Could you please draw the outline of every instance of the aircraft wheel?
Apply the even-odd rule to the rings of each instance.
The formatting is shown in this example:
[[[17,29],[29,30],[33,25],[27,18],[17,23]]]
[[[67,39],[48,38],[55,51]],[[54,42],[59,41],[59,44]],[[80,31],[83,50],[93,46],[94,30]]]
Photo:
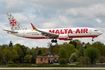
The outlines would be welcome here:
[[[94,38],[92,38],[92,43],[94,40]]]
[[[53,43],[57,43],[57,40],[55,39],[56,40],[52,39],[51,42]]]
[[[92,39],[92,43],[94,40],[95,39]]]
[[[53,44],[54,40],[54,39],[52,39],[51,41]]]
[[[57,43],[57,40],[55,40],[55,43]]]

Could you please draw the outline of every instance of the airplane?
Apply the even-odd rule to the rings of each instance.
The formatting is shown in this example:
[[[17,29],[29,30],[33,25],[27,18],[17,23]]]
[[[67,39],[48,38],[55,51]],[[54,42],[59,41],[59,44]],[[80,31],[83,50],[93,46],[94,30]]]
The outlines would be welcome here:
[[[94,41],[94,37],[95,38],[102,34],[102,32],[94,28],[83,27],[71,28],[61,28],[47,29],[37,29],[31,22],[32,29],[23,28],[14,17],[15,16],[10,15],[12,14],[7,14],[8,16],[9,22],[11,26],[11,30],[5,29],[3,30],[6,31],[7,31],[7,33],[20,37],[32,39],[51,39],[52,44],[53,43],[57,43],[57,39],[62,40],[70,40],[70,41],[74,38],[92,38],[92,41]]]

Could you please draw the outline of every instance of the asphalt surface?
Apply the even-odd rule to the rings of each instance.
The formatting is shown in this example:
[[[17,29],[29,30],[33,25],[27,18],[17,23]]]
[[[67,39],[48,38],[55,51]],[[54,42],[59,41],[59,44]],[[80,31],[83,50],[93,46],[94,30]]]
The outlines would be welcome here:
[[[105,67],[0,67],[0,70],[105,70]]]

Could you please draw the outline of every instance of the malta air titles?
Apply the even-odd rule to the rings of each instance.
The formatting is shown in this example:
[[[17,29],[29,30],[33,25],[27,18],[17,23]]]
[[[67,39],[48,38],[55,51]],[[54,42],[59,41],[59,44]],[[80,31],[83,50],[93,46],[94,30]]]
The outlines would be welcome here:
[[[87,34],[88,33],[88,29],[86,28],[85,28],[77,29],[79,28],[75,29],[68,29],[64,28],[66,29],[50,29],[49,32],[55,34],[73,34],[73,33],[77,34],[86,33]]]

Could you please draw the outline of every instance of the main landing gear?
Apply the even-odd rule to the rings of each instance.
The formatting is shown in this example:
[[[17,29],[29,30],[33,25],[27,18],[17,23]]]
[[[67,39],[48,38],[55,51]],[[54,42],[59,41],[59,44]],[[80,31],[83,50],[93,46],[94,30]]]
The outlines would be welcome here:
[[[57,40],[56,39],[52,39],[51,42],[53,43],[57,43]]]
[[[69,40],[69,43],[72,42],[73,39],[71,37]]]

